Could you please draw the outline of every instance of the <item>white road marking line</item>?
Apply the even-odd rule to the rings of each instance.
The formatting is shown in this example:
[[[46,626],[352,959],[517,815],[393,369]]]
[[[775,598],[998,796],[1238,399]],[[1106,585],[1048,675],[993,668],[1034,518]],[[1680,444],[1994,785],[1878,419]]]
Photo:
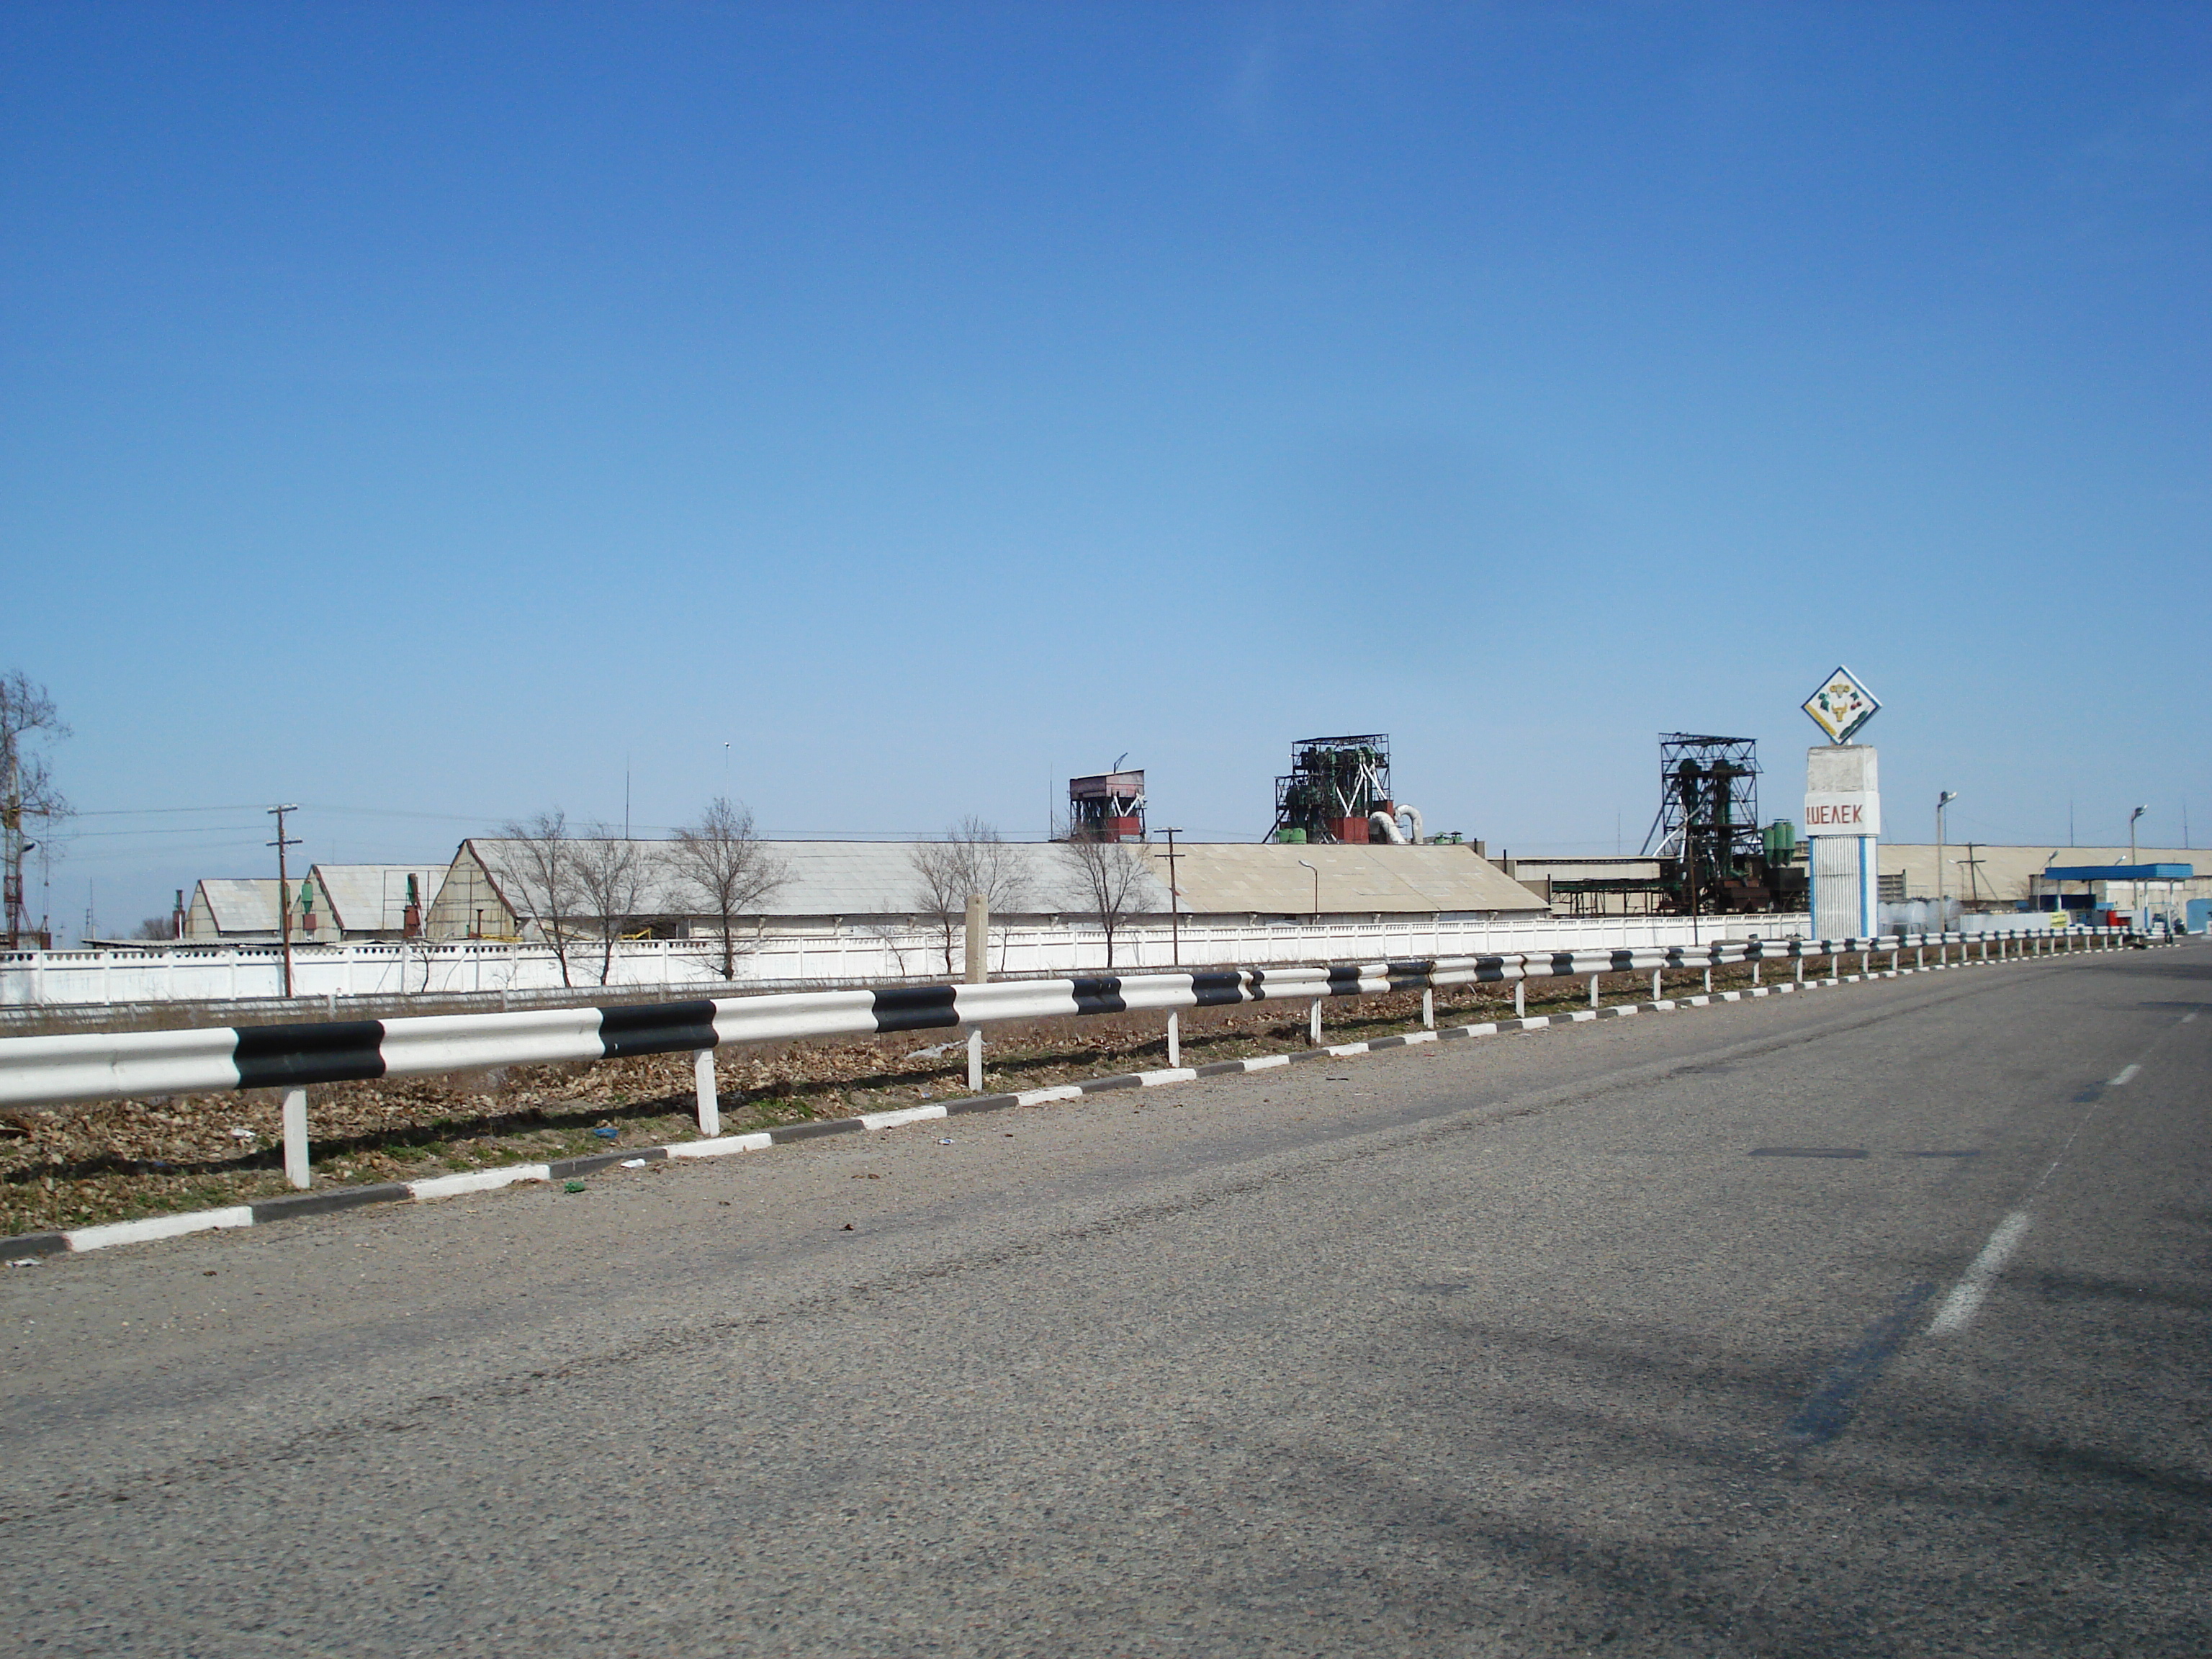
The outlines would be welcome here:
[[[2126,1066],[2109,1081],[2107,1086],[2118,1086],[2126,1085],[2137,1075],[2141,1068],[2139,1065],[2131,1063]]]
[[[2026,1210],[2014,1211],[2003,1219],[1966,1273],[1944,1299],[1929,1326],[1929,1335],[1951,1334],[1966,1328],[1978,1311],[1989,1289],[2026,1233],[2031,1218]]]

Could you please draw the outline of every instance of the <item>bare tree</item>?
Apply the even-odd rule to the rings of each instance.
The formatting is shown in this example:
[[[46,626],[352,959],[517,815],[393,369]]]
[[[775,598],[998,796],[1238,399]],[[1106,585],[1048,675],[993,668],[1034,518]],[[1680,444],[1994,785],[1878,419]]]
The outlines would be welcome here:
[[[757,835],[752,814],[742,805],[717,795],[696,824],[678,829],[671,857],[677,876],[700,902],[703,912],[716,919],[721,943],[722,974],[725,981],[734,979],[737,918],[759,912],[769,898],[788,880],[788,871]]]
[[[520,878],[524,890],[520,896],[555,951],[565,988],[573,985],[568,955],[572,922],[582,902],[578,881],[577,844],[568,833],[562,811],[542,811],[526,822],[510,821],[502,827],[502,838],[514,844],[514,875]]]
[[[635,919],[642,908],[647,876],[639,842],[620,836],[609,825],[596,823],[574,844],[577,885],[584,916],[595,930],[601,944],[599,981],[603,986],[610,982],[612,961],[623,927]]]
[[[5,890],[0,902],[0,933],[11,946],[29,929],[24,901],[24,856],[40,842],[27,835],[26,820],[44,821],[41,835],[52,855],[51,823],[70,815],[70,807],[53,785],[43,757],[27,751],[27,744],[41,737],[51,743],[70,736],[46,690],[18,669],[0,676],[0,887]]]
[[[914,897],[916,909],[939,929],[946,974],[955,973],[954,952],[963,934],[967,900],[973,894],[981,894],[993,917],[1025,908],[1030,898],[1030,872],[1020,849],[1005,842],[996,828],[970,814],[950,828],[939,840],[918,844],[909,855],[916,882]]]
[[[172,939],[175,933],[173,915],[163,915],[146,917],[130,937],[136,941],[167,941]]]
[[[1127,917],[1138,909],[1146,895],[1146,872],[1144,860],[1134,848],[1121,842],[1079,839],[1056,843],[1074,911],[1095,916],[1105,935],[1108,972],[1113,970],[1115,935]]]

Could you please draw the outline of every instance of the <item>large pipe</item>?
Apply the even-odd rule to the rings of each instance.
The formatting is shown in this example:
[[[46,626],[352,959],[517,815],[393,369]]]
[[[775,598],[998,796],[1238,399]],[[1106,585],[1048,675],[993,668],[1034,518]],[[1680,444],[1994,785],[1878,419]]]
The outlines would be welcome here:
[[[1406,845],[1407,839],[1394,817],[1389,813],[1378,809],[1369,814],[1369,822],[1374,835],[1385,843],[1392,845]]]
[[[1395,811],[1399,816],[1410,820],[1408,835],[1411,844],[1422,845],[1424,839],[1424,819],[1419,808],[1407,804],[1397,803]]]

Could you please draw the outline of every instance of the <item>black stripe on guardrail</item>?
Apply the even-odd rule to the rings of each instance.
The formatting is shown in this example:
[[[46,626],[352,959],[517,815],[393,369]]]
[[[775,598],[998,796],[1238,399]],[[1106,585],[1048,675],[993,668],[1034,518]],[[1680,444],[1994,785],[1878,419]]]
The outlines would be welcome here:
[[[1333,964],[1328,968],[1327,994],[1332,996],[1356,996],[1361,994],[1361,972],[1358,965]]]
[[[718,1044],[714,1024],[715,1011],[713,1002],[702,1000],[663,1004],[617,1006],[599,1009],[604,1057],[610,1060],[637,1055],[711,1049]]]
[[[233,1058],[239,1072],[238,1088],[290,1087],[315,1083],[374,1079],[383,1076],[386,1066],[380,1049],[385,1029],[381,1021],[334,1021],[234,1028],[238,1040]]]
[[[957,987],[947,985],[882,988],[873,992],[873,1012],[878,1032],[887,1033],[956,1026],[959,1022],[956,1007]]]
[[[1073,978],[1070,982],[1078,1015],[1117,1013],[1127,1011],[1121,989],[1122,981],[1117,976]]]
[[[1505,957],[1497,955],[1475,957],[1473,975],[1477,982],[1498,982],[1508,978],[1508,966]]]
[[[1394,990],[1425,988],[1430,985],[1435,964],[1433,961],[1404,961],[1386,963],[1386,971],[1389,982]]]
[[[1194,1006],[1202,1007],[1237,1004],[1246,1000],[1243,975],[1234,970],[1224,972],[1194,972],[1190,976]]]
[[[1611,968],[1616,971],[1633,970],[1636,966],[1633,949],[1614,949],[1610,955]]]

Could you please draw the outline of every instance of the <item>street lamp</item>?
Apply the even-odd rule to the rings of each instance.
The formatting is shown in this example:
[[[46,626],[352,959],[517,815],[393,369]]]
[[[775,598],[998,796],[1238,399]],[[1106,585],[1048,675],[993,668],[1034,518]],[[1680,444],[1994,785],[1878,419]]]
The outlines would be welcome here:
[[[1318,899],[1319,874],[1317,867],[1308,861],[1302,859],[1296,861],[1313,873],[1313,920],[1317,925],[1319,914]]]
[[[1180,967],[1179,920],[1179,890],[1177,882],[1176,862],[1179,856],[1175,848],[1175,837],[1182,830],[1177,827],[1169,827],[1164,831],[1168,845],[1167,860],[1170,871],[1170,913],[1173,965]]]
[[[2139,863],[2137,847],[2137,822],[2148,811],[2147,805],[2139,805],[2132,811],[2129,820],[2130,841],[2130,865]],[[2140,883],[2131,879],[2130,884],[2130,910],[2139,915],[2141,908]]]
[[[1936,811],[1937,854],[1936,866],[1939,930],[1948,929],[1948,922],[1944,916],[1942,902],[1945,895],[1944,860],[1945,847],[1945,810],[1949,803],[1957,799],[1957,792],[1943,791],[1939,793]]]

